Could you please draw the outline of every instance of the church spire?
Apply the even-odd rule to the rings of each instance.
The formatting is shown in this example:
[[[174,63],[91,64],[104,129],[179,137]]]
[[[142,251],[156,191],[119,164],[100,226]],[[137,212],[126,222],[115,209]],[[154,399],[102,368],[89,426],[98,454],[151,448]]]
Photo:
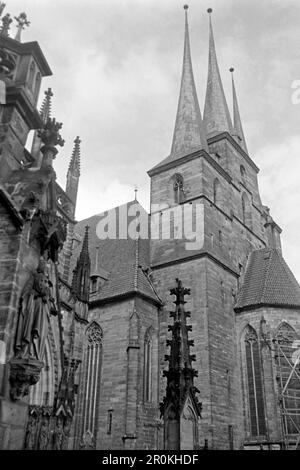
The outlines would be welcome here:
[[[74,174],[72,175],[80,176],[80,145],[81,141],[79,137],[78,135],[74,141],[74,146],[71,158],[69,165],[68,172],[72,172]]]
[[[209,52],[208,73],[204,115],[204,122],[206,127],[206,131],[208,136],[226,131],[232,133],[233,130],[232,123],[225,96],[217,60],[211,17],[212,10],[211,8],[207,10],[209,14]]]
[[[75,212],[79,182],[80,172],[80,147],[81,141],[78,135],[74,141],[73,153],[71,157],[67,174],[66,191],[67,196],[71,199],[74,204],[74,214]]]
[[[53,93],[51,88],[47,88],[49,89],[45,91],[45,96],[39,112],[39,114],[44,126],[45,125],[50,117],[51,117],[51,110]],[[38,134],[38,130],[35,130],[32,143],[31,153],[34,158],[38,161],[40,156],[41,140],[41,139]]]
[[[73,272],[72,287],[72,291],[81,301],[87,302],[89,298],[90,279],[90,275],[91,263],[89,252],[89,226],[85,226],[85,233],[80,254],[77,260],[76,267]]]
[[[230,70],[232,77],[232,83],[233,105],[233,110],[234,128],[233,135],[237,138],[238,142],[245,152],[248,153],[247,147],[244,134],[240,115],[239,110],[238,102],[236,92],[233,74],[234,70],[234,68],[230,68]]]
[[[184,52],[181,85],[174,132],[171,151],[171,156],[183,156],[199,149],[207,149],[207,142],[198,101],[194,79],[191,56],[187,12],[188,6],[184,5],[185,15],[185,29]]]

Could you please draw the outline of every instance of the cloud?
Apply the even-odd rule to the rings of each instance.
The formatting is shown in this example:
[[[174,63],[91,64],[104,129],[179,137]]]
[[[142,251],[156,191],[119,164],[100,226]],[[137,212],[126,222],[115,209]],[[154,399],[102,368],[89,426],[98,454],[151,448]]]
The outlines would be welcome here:
[[[300,136],[291,136],[279,145],[274,145],[270,144],[260,149],[256,156],[256,160],[262,170],[259,175],[260,191],[263,203],[271,208],[271,213],[274,219],[283,229],[282,239],[283,249],[283,254],[286,260],[299,281],[300,281],[300,255],[299,244],[300,222],[299,212],[300,202],[299,180],[300,168]]]
[[[62,0],[55,2],[48,0],[15,0],[5,8],[14,16],[25,9],[31,22],[30,28],[23,32],[24,41],[38,40],[55,75],[43,80],[43,88],[52,87],[54,91],[53,114],[63,125],[62,136],[67,141],[54,162],[60,184],[64,186],[66,172],[76,134],[82,138],[82,167],[78,203],[77,218],[82,218],[133,198],[135,184],[139,187],[139,194],[145,208],[149,208],[149,180],[146,171],[167,156],[170,149],[179,91],[182,62],[184,18],[182,0]],[[297,180],[299,172],[299,121],[300,105],[296,106],[291,102],[293,80],[300,79],[299,58],[300,31],[299,26],[300,0],[243,0],[211,0],[208,6],[198,0],[191,0],[189,11],[190,36],[195,79],[203,113],[207,73],[208,37],[207,6],[213,7],[213,20],[218,59],[228,102],[231,109],[231,89],[229,67],[234,65],[237,90],[247,143],[253,159],[262,168],[259,177],[263,201],[270,206],[272,214],[284,230],[282,235],[284,254],[300,280],[298,239],[299,221],[297,210],[300,201]]]

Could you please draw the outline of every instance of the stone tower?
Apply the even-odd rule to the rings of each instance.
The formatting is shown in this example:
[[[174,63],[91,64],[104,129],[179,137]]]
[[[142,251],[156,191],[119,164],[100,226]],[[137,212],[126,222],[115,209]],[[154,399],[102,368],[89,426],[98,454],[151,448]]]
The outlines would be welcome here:
[[[33,129],[38,129],[42,127],[41,117],[36,108],[40,90],[42,78],[53,74],[37,42],[21,42],[21,30],[27,25],[26,18],[20,15],[18,19],[19,28],[18,33],[14,39],[9,36],[9,26],[12,20],[8,14],[2,18],[1,41],[1,53],[2,59],[1,64],[5,64],[1,69],[1,79],[6,83],[6,103],[5,107],[1,112],[1,127],[0,162],[1,168],[0,181],[4,181],[13,170],[20,168],[21,165],[25,165],[32,162],[32,155],[24,149],[29,131]]]
[[[160,335],[161,345],[160,368],[164,363],[167,311],[170,307],[168,291],[175,279],[180,278],[184,284],[190,287],[192,294],[188,302],[188,309],[192,311],[193,338],[195,342],[196,364],[194,368],[200,372],[194,383],[201,391],[203,410],[200,431],[201,441],[206,440],[210,448],[238,448],[241,444],[241,435],[245,434],[251,441],[251,434],[243,421],[243,414],[248,413],[247,406],[254,406],[250,398],[244,397],[244,406],[241,402],[242,386],[240,376],[240,339],[235,328],[241,316],[234,309],[237,295],[243,283],[244,275],[250,253],[268,249],[275,250],[281,261],[280,234],[281,230],[269,215],[269,211],[261,202],[257,179],[258,169],[248,153],[239,110],[235,85],[233,81],[233,98],[234,124],[231,119],[223,87],[217,59],[211,16],[213,10],[209,9],[209,52],[207,85],[203,121],[199,107],[192,68],[187,17],[187,6],[185,6],[185,36],[183,66],[179,101],[171,151],[170,155],[148,172],[151,179],[151,216],[152,222],[151,265],[157,284],[159,293],[166,306],[162,317]],[[197,235],[195,244],[188,243],[188,233],[191,228],[191,220],[195,223]],[[298,285],[293,277],[297,300],[292,303],[298,305]],[[160,391],[163,397],[165,383]],[[167,232],[171,224],[170,237]]]

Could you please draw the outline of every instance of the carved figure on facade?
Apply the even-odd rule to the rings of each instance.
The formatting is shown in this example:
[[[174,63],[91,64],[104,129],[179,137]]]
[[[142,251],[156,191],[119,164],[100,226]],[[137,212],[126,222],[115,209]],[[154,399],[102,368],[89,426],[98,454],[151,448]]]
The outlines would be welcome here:
[[[16,358],[33,358],[39,361],[43,360],[45,344],[48,334],[50,315],[57,315],[57,311],[54,299],[51,291],[52,285],[49,277],[47,263],[42,257],[36,272],[29,279],[23,291],[21,298],[15,348]]]

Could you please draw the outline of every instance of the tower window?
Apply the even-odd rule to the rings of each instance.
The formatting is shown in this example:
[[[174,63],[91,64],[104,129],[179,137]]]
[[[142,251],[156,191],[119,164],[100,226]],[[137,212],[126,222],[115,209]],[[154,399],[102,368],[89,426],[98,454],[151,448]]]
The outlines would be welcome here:
[[[94,276],[91,280],[91,292],[93,292],[97,291],[97,278],[95,277]]]
[[[111,434],[112,432],[112,425],[113,411],[111,408],[109,411],[108,409],[107,424],[107,434]]]
[[[222,246],[223,240],[223,235],[221,230],[219,230],[219,245]]]
[[[87,431],[95,438],[97,415],[97,409],[99,398],[99,394],[101,379],[102,345],[102,330],[96,322],[94,322],[87,328],[87,343],[85,353],[85,369],[86,373],[84,382],[83,407],[83,412],[82,435],[85,435]]]
[[[213,200],[214,204],[219,205],[221,201],[220,202],[221,196],[221,189],[219,180],[217,178],[214,180],[213,187]]]
[[[34,62],[31,62],[30,69],[29,69],[28,86],[31,89],[33,89],[33,84],[35,72],[35,66]]]
[[[148,329],[145,335],[144,346],[144,402],[150,402],[152,397],[151,388],[152,390],[152,342],[151,329]]]
[[[244,166],[242,164],[240,167],[240,171],[242,178],[245,178],[246,174],[246,171]]]
[[[247,378],[249,411],[251,437],[263,436],[266,432],[265,413],[264,406],[263,387],[259,346],[258,338],[254,328],[248,327],[245,337],[246,370]]]
[[[38,72],[35,79],[34,92],[34,97],[36,101],[37,99],[39,94],[41,82],[41,76],[40,72]]]
[[[251,208],[249,200],[246,194],[247,193],[243,193],[242,200],[242,217],[243,223],[251,229],[252,227],[252,223]]]
[[[174,200],[176,204],[179,204],[183,202],[184,198],[184,189],[183,178],[180,174],[176,174],[174,177],[173,187],[174,193]]]

